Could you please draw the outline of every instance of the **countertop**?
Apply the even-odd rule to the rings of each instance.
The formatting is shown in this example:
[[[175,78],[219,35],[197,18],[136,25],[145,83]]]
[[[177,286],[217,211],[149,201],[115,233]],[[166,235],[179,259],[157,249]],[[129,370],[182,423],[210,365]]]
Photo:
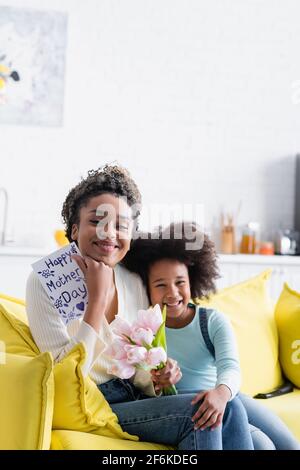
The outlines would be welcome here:
[[[218,254],[219,260],[223,263],[238,263],[249,264],[276,265],[280,264],[291,265],[300,265],[300,256],[276,255],[242,254]]]
[[[219,262],[231,264],[234,263],[272,265],[284,264],[289,265],[300,265],[300,256],[267,255],[235,254],[218,254]],[[43,257],[59,248],[52,247],[48,248],[36,247],[6,246],[0,246],[0,256],[10,256],[39,257]]]
[[[50,249],[38,247],[29,247],[13,246],[3,245],[5,246],[0,245],[0,256],[16,256],[41,257],[45,256],[49,253],[53,252],[56,249],[50,248]]]

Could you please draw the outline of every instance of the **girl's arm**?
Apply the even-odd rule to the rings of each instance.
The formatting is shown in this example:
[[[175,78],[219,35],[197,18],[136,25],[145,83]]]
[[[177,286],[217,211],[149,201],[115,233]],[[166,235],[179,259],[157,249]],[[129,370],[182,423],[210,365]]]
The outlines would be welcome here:
[[[202,401],[198,410],[193,417],[195,424],[195,429],[204,429],[208,427],[214,429],[222,423],[224,413],[227,402],[233,399],[239,390],[240,384],[240,370],[237,346],[234,333],[230,323],[224,315],[213,310],[208,316],[208,330],[209,336],[214,346],[217,372],[217,381],[215,389],[199,392],[193,400],[192,405]]]
[[[203,430],[208,427],[211,427],[212,430],[221,425],[227,402],[228,402],[231,396],[230,389],[225,385],[217,385],[214,389],[201,392],[198,393],[191,403],[193,405],[201,401],[202,401],[197,411],[192,418],[192,421],[195,423],[194,428]]]
[[[230,322],[225,315],[213,310],[208,317],[208,332],[215,349],[215,356],[217,372],[217,381],[216,386],[221,385],[226,385],[232,393],[230,399],[233,399],[239,390],[241,382],[241,374],[239,361],[237,344],[234,332]]]
[[[158,395],[164,387],[165,388],[174,385],[182,378],[182,374],[177,362],[169,357],[164,368],[159,370],[152,370],[151,373],[153,382],[155,386],[155,390]]]

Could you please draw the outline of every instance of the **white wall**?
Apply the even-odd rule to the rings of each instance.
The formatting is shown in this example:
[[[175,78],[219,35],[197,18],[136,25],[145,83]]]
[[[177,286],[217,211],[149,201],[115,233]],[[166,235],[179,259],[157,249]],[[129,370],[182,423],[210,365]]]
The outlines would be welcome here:
[[[100,0],[0,0],[1,5],[60,10],[69,12],[69,22],[65,93],[65,114],[63,128],[45,128],[0,126],[0,186],[6,186],[10,195],[9,225],[14,228],[16,238],[21,242],[33,233],[41,239],[48,236],[60,223],[60,208],[67,191],[87,170],[116,159],[130,169],[141,189],[145,202],[192,202],[205,204],[207,226],[215,220],[221,208],[234,211],[242,199],[239,223],[258,220],[268,232],[280,224],[287,226],[292,225],[294,186],[294,155],[300,148],[300,104],[293,103],[293,83],[300,79],[300,63],[299,56],[300,34],[299,24],[300,6],[298,0],[206,0]]]

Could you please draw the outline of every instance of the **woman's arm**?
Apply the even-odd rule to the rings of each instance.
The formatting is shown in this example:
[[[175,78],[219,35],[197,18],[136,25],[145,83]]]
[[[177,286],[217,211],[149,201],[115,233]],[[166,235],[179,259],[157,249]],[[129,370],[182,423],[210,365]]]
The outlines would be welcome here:
[[[93,328],[98,334],[102,326],[103,319],[108,308],[111,300],[110,294],[114,291],[113,269],[102,262],[98,262],[88,256],[84,257],[77,255],[73,255],[72,257],[78,265],[83,273],[87,287],[88,295],[88,305],[84,315],[83,320]]]
[[[83,368],[83,372],[86,376],[98,356],[103,350],[105,346],[95,330],[89,323],[82,321],[77,332],[71,336],[41,284],[36,274],[32,273],[27,280],[26,297],[26,308],[31,332],[36,343],[41,352],[48,351],[52,353],[55,362],[62,360],[75,345],[80,342],[84,342],[87,353],[87,358]]]

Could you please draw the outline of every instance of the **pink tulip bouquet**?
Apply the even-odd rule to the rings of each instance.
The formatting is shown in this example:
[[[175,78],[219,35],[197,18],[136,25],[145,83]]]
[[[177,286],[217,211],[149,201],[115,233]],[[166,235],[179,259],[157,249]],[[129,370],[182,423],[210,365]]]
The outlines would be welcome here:
[[[136,369],[152,370],[153,369],[162,369],[166,364],[167,359],[166,348],[165,322],[166,318],[166,308],[164,308],[162,313],[159,305],[155,305],[152,309],[138,311],[137,320],[131,325],[125,320],[117,316],[111,324],[112,329],[116,337],[114,341],[110,346],[106,348],[105,353],[114,360],[114,364],[109,368],[107,372],[120,378],[125,379],[129,379],[136,373]],[[162,389],[163,395],[171,395],[177,393],[175,385]]]

